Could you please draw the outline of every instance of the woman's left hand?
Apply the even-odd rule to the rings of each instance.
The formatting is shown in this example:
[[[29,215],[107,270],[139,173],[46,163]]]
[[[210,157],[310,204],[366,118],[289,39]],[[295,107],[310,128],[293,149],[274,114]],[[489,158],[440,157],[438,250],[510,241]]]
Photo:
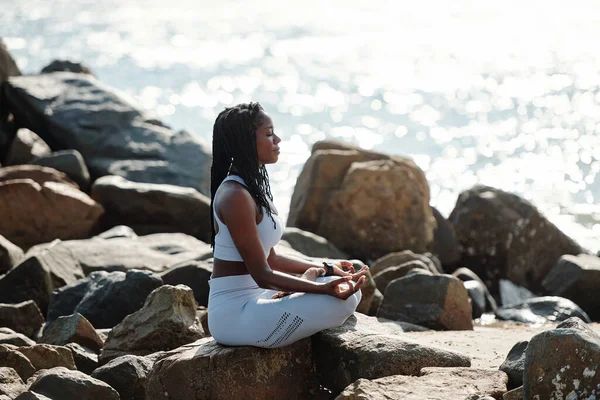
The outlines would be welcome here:
[[[347,276],[351,275],[355,273],[355,269],[352,262],[345,260],[339,260],[332,263],[334,265],[333,269],[334,271],[334,275],[341,276]]]

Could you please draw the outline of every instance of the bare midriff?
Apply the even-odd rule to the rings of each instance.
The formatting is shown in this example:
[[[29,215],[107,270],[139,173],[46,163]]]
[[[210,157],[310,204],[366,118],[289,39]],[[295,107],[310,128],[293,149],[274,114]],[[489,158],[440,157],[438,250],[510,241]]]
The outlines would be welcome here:
[[[229,261],[217,259],[214,259],[212,278],[216,278],[228,276],[244,275],[249,273],[245,263],[236,261]]]

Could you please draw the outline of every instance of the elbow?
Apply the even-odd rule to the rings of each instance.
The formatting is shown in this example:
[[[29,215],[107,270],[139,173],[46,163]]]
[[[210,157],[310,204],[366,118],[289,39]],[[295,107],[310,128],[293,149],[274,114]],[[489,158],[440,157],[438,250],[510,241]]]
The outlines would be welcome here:
[[[270,272],[263,272],[265,273],[252,274],[252,277],[259,287],[263,289],[273,289],[272,279],[271,279],[273,274]]]

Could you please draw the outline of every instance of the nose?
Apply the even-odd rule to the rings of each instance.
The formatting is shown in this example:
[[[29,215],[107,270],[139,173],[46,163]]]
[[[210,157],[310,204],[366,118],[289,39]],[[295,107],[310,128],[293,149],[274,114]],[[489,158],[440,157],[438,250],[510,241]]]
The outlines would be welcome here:
[[[281,138],[277,135],[273,135],[275,136],[274,140],[274,144],[277,144],[281,142]]]

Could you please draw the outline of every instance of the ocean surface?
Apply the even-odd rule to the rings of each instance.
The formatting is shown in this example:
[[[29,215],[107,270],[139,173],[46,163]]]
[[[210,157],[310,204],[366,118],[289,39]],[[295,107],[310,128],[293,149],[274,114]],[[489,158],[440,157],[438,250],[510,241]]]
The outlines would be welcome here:
[[[176,129],[189,129],[210,144],[214,118],[223,108],[240,102],[259,101],[274,119],[277,133],[283,138],[281,162],[269,168],[276,206],[286,218],[295,182],[315,140],[333,138],[357,144],[364,148],[412,157],[425,172],[431,188],[431,203],[447,216],[453,208],[459,193],[479,183],[514,192],[533,202],[556,225],[592,251],[600,249],[600,50],[600,5],[595,1],[411,1],[305,0],[298,2],[263,0],[80,1],[72,0],[0,0],[0,31],[23,73],[36,73],[56,57],[85,62],[102,81],[117,88]]]

